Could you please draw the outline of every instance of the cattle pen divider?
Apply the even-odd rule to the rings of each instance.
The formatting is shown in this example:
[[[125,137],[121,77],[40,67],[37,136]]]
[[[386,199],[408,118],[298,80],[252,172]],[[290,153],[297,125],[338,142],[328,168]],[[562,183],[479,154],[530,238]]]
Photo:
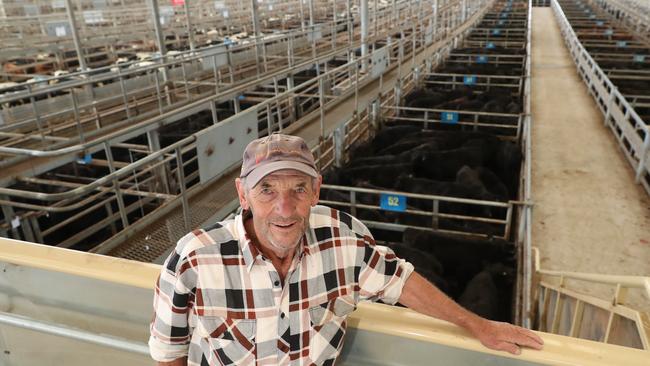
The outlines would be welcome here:
[[[356,217],[361,209],[376,210],[382,210],[379,199],[383,195],[390,195],[403,198],[431,202],[432,211],[425,211],[411,206],[408,201],[404,203],[405,209],[398,211],[389,211],[396,214],[402,213],[419,217],[431,217],[430,225],[425,226],[419,225],[408,225],[396,223],[381,222],[364,220],[369,226],[391,230],[402,231],[408,228],[413,228],[425,230],[435,230],[441,232],[484,237],[495,237],[508,240],[511,230],[514,205],[526,203],[516,201],[502,202],[478,200],[434,195],[429,195],[405,192],[323,184],[321,188],[326,193],[321,195],[321,203],[338,207],[346,207],[352,215]],[[504,208],[506,212],[503,218],[497,218],[449,213],[441,212],[440,203],[454,203],[486,208]],[[499,232],[475,232],[455,230],[448,230],[440,227],[440,219],[458,220],[465,222],[475,222],[498,225]],[[349,201],[335,201],[327,198],[330,191],[345,192],[349,197]],[[363,203],[359,202],[362,194],[370,195],[363,198]],[[374,201],[378,204],[370,204]]]

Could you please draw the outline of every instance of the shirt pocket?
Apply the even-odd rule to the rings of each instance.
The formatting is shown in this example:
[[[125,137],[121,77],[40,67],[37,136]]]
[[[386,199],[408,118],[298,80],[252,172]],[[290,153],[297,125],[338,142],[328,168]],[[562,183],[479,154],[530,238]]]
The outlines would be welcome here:
[[[347,316],[356,309],[356,305],[352,297],[342,296],[343,297],[338,297],[325,303],[312,307],[309,310],[310,318],[312,325],[317,328],[322,326],[330,322],[334,322],[340,324],[344,322]]]
[[[204,354],[210,354],[221,362],[214,364],[237,364],[248,363],[254,360],[256,336],[256,320],[252,319],[233,319],[216,316],[199,316],[197,322],[196,333],[204,340],[203,347],[208,348],[203,350]]]
[[[309,355],[315,364],[324,364],[328,362],[334,361],[337,357],[342,347],[346,330],[346,317],[355,310],[356,306],[352,297],[343,296],[345,297],[338,297],[325,303],[309,308],[309,314],[311,323]]]

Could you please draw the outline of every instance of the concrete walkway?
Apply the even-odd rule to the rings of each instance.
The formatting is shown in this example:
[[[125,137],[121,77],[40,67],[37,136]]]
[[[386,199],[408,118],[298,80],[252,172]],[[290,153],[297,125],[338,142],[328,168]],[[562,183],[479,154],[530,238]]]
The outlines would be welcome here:
[[[535,202],[533,220],[533,245],[540,249],[543,268],[559,270],[613,274],[650,276],[650,200],[641,186],[635,184],[633,173],[610,130],[603,125],[603,117],[580,77],[565,45],[551,8],[533,8],[532,59],[532,109],[533,125],[532,134],[533,152],[532,197]],[[583,285],[584,292],[605,294],[604,289]],[[633,295],[636,301],[642,298]]]

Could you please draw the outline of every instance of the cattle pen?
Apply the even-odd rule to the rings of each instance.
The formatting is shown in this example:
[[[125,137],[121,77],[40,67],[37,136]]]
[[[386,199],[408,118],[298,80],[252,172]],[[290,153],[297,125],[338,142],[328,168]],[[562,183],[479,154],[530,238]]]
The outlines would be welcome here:
[[[146,343],[153,288],[160,266],[183,234],[234,214],[239,205],[233,181],[239,174],[242,150],[251,139],[277,132],[302,136],[309,145],[324,178],[320,203],[348,212],[368,225],[378,244],[387,246],[464,307],[490,319],[511,322],[537,331],[547,344],[542,352],[526,350],[519,357],[491,351],[457,327],[398,307],[363,303],[349,319],[348,338],[339,362],[345,365],[429,365],[434,358],[443,364],[566,365],[645,365],[650,357],[650,68],[650,20],[643,0],[419,0],[331,1],[253,0],[249,3],[193,0],[33,1],[0,3],[0,26],[5,49],[0,50],[0,207],[0,365],[63,364],[104,364],[151,365]]]

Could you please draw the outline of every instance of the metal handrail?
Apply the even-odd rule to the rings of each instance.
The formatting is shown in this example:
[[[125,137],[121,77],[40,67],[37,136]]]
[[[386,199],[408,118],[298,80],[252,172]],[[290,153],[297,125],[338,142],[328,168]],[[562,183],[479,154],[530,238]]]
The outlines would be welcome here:
[[[534,247],[532,249],[534,256],[534,268],[536,273],[548,276],[557,277],[563,277],[566,279],[571,279],[595,283],[613,285],[619,285],[623,287],[642,289],[646,297],[650,300],[650,276],[609,275],[604,274],[577,272],[550,270],[542,269],[541,267],[538,248]]]

